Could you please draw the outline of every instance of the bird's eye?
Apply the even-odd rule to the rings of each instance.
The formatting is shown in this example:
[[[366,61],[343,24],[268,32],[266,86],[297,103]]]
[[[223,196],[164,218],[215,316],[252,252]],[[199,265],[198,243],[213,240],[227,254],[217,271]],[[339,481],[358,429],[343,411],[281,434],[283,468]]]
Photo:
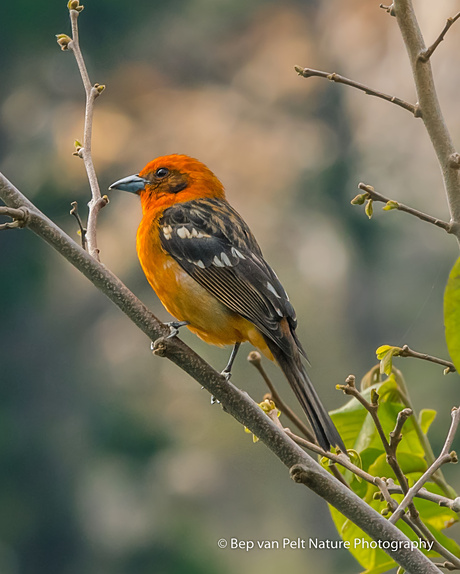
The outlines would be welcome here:
[[[155,175],[158,178],[163,178],[165,177],[169,174],[169,170],[167,168],[161,167],[156,170]]]

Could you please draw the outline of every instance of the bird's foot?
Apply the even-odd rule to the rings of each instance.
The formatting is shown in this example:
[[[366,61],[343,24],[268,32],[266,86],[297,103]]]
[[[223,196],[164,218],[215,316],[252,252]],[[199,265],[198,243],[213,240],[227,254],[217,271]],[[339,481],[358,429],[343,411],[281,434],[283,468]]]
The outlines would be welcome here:
[[[189,325],[189,321],[171,321],[173,322],[168,322],[164,324],[170,328],[170,334],[165,338],[169,339],[173,338],[178,335],[179,331],[181,327]]]
[[[212,395],[211,396],[211,405],[217,404],[221,404],[219,403],[221,402]]]
[[[231,379],[232,374],[230,370],[225,369],[223,370],[222,370],[220,374],[224,377],[227,382]]]

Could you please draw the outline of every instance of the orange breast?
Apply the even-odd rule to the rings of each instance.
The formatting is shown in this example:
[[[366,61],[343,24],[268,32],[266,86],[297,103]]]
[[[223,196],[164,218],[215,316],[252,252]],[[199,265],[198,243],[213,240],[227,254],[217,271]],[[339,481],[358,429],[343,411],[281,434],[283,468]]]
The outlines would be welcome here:
[[[172,316],[181,321],[187,321],[191,324],[187,327],[206,342],[220,346],[249,341],[271,359],[271,355],[262,336],[253,324],[227,308],[206,290],[202,287],[169,255],[161,247],[159,231],[159,216],[153,217],[146,212],[137,232],[137,251],[141,265],[150,284],[165,307]]]

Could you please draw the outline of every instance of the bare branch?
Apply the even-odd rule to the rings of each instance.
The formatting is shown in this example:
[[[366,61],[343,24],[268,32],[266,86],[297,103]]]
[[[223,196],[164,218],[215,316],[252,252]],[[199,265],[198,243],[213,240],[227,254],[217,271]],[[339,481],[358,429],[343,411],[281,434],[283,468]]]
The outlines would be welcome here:
[[[390,521],[395,524],[409,504],[411,503],[416,494],[432,476],[434,472],[444,464],[450,462],[457,462],[457,455],[453,452],[449,453],[460,419],[460,408],[456,407],[452,411],[452,422],[443,448],[439,456],[416,483],[408,490],[397,509],[391,517]]]
[[[445,496],[439,495],[430,491],[423,487],[416,493],[416,497],[419,498],[430,501],[442,507],[445,507],[450,509],[457,513],[460,513],[460,497],[452,499]],[[393,480],[390,478],[386,481],[388,490],[390,494],[403,494],[400,486],[395,484]]]
[[[396,425],[394,430],[390,432],[390,436],[389,447],[392,451],[392,452],[396,453],[397,447],[402,439],[402,428],[405,423],[409,417],[414,413],[410,408],[405,408],[398,413]]]
[[[260,408],[247,394],[241,391],[211,367],[178,338],[166,339],[170,332],[169,328],[161,323],[134,295],[118,278],[85,251],[41,212],[0,173],[0,197],[7,206],[15,208],[24,207],[30,211],[29,228],[53,247],[80,271],[145,333],[151,341],[162,337],[160,346],[164,355],[195,379],[220,401],[226,411],[242,424],[250,429],[290,470],[293,477],[302,474],[302,482],[361,528],[373,539],[410,543],[409,539],[398,529],[332,476],[290,439]],[[411,551],[384,549],[396,562],[413,574],[439,574],[438,570],[426,556],[418,550]]]
[[[254,366],[258,371],[267,385],[270,391],[271,397],[278,409],[300,430],[310,443],[316,443],[315,437],[306,425],[283,400],[277,391],[271,380],[268,376],[261,362],[261,357],[260,353],[256,351],[251,351],[248,356],[248,362]]]
[[[459,224],[453,222],[449,223],[424,213],[418,210],[391,199],[375,191],[375,189],[371,186],[363,183],[359,183],[358,188],[366,193],[365,194],[359,195],[352,200],[352,204],[360,204],[369,199],[373,201],[385,203],[384,210],[392,210],[394,209],[408,213],[424,221],[432,224],[444,230],[448,233],[457,235],[460,231],[460,227]]]
[[[443,29],[433,44],[422,52],[419,56],[419,59],[423,62],[427,62],[430,58],[440,43],[444,40],[445,36],[450,28],[456,21],[460,16],[460,12],[453,17],[447,18],[446,23]]]
[[[386,453],[386,459],[393,471],[405,495],[408,492],[409,488],[407,479],[402,470],[396,458],[396,450],[400,440],[399,435],[403,424],[412,413],[412,409],[406,409],[401,418],[398,414],[398,421],[393,433],[400,431],[396,438],[395,436],[388,441],[380,421],[378,414],[378,403],[379,397],[377,392],[373,391],[371,404],[365,399],[355,386],[355,377],[351,374],[346,381],[347,385],[338,385],[337,388],[341,390],[346,394],[354,397],[362,404],[372,417],[375,426]],[[418,513],[412,501],[409,508],[412,519],[418,517]]]
[[[460,172],[458,168],[451,165],[451,158],[456,152],[453,142],[442,113],[437,95],[431,68],[430,60],[422,61],[419,56],[424,53],[426,48],[416,17],[411,0],[393,0],[394,8],[399,28],[409,56],[416,87],[418,99],[423,115],[423,121],[432,143],[441,169],[452,221],[457,225],[453,231],[460,243]]]
[[[363,84],[346,78],[338,74],[321,71],[308,68],[303,68],[299,66],[294,66],[297,74],[306,78],[315,77],[319,77],[327,79],[334,82],[350,86],[364,92],[365,94],[373,96],[395,104],[404,109],[412,113],[416,118],[421,117],[421,111],[419,106],[407,102],[395,96],[392,96],[375,90]]]
[[[418,352],[413,350],[406,345],[403,345],[399,354],[394,356],[415,358],[442,365],[447,368],[444,369],[444,375],[452,372],[456,372],[456,368],[452,362],[439,358],[423,353]]]
[[[92,158],[91,141],[92,143],[92,130],[94,106],[95,99],[103,92],[105,86],[97,84],[93,86],[91,84],[79,43],[78,17],[83,7],[79,4],[78,0],[69,3],[69,9],[72,31],[72,40],[68,39],[65,35],[58,36],[58,41],[63,49],[67,49],[73,52],[80,72],[86,95],[85,118],[83,146],[77,148],[77,152],[84,162],[90,186],[92,197],[88,204],[89,210],[86,237],[89,253],[99,261],[99,250],[97,244],[97,235],[96,231],[98,214],[103,207],[108,204],[108,197],[101,195],[100,189]]]
[[[423,447],[427,464],[430,465],[436,460],[430,443],[420,424],[418,417],[414,416],[412,422],[416,433]],[[403,375],[397,368],[393,367],[392,371],[395,377],[403,404],[414,412],[415,412]],[[432,478],[435,483],[442,489],[448,499],[456,498],[457,494],[446,481],[441,470],[435,472]]]

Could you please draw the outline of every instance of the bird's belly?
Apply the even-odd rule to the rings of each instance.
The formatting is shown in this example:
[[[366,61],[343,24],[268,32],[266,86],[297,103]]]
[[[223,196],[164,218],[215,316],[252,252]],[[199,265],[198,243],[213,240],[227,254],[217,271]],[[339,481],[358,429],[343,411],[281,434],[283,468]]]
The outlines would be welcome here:
[[[188,321],[190,330],[209,343],[217,345],[228,345],[237,342],[243,342],[251,339],[249,332],[255,330],[254,326],[248,321],[227,308],[183,270],[177,262],[166,254],[162,255],[155,261],[141,259],[141,263],[147,278],[150,284],[163,304],[170,314],[180,321]]]

